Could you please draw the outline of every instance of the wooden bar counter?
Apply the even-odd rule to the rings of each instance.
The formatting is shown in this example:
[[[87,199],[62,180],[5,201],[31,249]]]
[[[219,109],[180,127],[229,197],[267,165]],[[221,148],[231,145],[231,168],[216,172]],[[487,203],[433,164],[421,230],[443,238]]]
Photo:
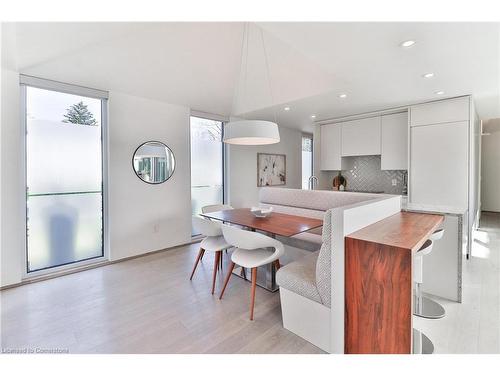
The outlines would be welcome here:
[[[392,354],[399,353],[411,354],[412,350],[412,257],[443,221],[444,217],[439,215],[405,212],[401,212],[368,226],[345,237],[345,353],[357,353],[361,354],[376,353]]]

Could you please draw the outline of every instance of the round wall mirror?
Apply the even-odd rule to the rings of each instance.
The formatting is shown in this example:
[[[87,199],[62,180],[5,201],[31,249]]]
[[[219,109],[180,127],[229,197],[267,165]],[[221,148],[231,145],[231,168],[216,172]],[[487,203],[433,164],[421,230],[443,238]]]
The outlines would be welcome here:
[[[135,150],[132,162],[134,170],[137,176],[146,183],[155,184],[159,184],[164,182],[170,178],[174,172],[175,166],[175,158],[173,153],[170,148],[161,142],[155,141],[150,141],[142,144]]]

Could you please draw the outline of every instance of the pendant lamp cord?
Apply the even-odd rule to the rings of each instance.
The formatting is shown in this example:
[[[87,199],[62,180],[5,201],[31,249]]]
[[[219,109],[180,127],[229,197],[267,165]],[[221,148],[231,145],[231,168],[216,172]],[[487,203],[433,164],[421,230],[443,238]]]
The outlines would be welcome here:
[[[243,26],[243,32],[241,45],[240,66],[239,74],[237,78],[236,87],[235,87],[231,110],[230,117],[235,115],[235,108],[238,103],[238,100],[241,94],[240,92],[241,86],[241,82],[243,71],[243,67],[245,51],[245,41],[247,41],[247,22]],[[246,49],[246,54],[248,54],[248,47]],[[246,45],[248,46],[248,41]],[[246,78],[246,72],[245,75]],[[231,121],[231,119],[228,120]]]
[[[243,64],[245,65],[245,69],[243,79],[244,90],[246,93],[247,89],[248,63],[249,47],[249,23],[245,22],[243,30],[243,34],[241,46],[241,51],[240,70],[234,96],[233,103],[231,110],[231,115],[235,116],[235,108],[241,95],[240,85],[242,77],[243,71]],[[270,76],[270,71],[268,55],[264,37],[262,28],[259,27],[261,39],[265,60],[266,72],[266,76],[268,81],[271,103],[271,105],[273,112],[274,121],[277,125],[277,115],[274,106],[274,98]],[[246,97],[242,98],[246,100]]]
[[[273,111],[274,121],[277,125],[277,117],[276,112],[274,106],[274,99],[271,81],[270,76],[270,70],[268,57],[267,50],[264,37],[262,28],[260,27],[259,26],[260,31],[263,48],[264,52],[266,67],[267,78],[269,86],[270,95],[271,101],[271,106]]]

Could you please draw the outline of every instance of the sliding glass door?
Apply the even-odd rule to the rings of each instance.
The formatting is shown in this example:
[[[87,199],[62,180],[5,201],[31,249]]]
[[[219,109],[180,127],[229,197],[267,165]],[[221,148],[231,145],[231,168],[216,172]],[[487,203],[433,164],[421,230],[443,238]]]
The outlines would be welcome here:
[[[104,256],[103,173],[103,123],[105,123],[106,99],[89,97],[25,85],[21,85],[25,107],[26,143],[26,204],[27,273],[100,257]]]
[[[224,201],[224,149],[222,140],[223,128],[223,123],[219,121],[192,116],[190,129],[191,131],[191,189],[192,213],[197,214],[201,212],[201,208],[206,205],[217,204],[222,204]]]

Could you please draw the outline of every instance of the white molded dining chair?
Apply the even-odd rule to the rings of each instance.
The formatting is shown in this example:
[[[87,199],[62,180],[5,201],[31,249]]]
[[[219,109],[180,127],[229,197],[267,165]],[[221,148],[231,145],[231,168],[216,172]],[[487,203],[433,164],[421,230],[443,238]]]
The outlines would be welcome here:
[[[285,252],[283,244],[275,239],[259,233],[244,230],[223,224],[222,229],[223,235],[227,243],[235,247],[235,249],[232,253],[230,266],[219,299],[222,299],[225,290],[229,281],[232,272],[236,264],[242,267],[251,269],[252,279],[250,310],[250,320],[253,320],[254,312],[255,297],[257,274],[257,267],[272,263],[279,269],[280,268],[279,259]],[[269,250],[270,247],[275,250]]]
[[[232,247],[225,240],[222,234],[221,225],[220,223],[201,218],[197,216],[192,216],[192,222],[195,230],[205,236],[207,237],[200,242],[200,249],[191,274],[190,279],[191,281],[193,277],[197,266],[205,251],[213,252],[215,253],[212,285],[212,293],[214,295],[216,278],[218,267],[221,261],[222,251]]]
[[[214,204],[212,205],[207,205],[202,207],[201,210],[203,214],[214,212],[234,209],[231,205],[227,204]],[[220,262],[221,268],[222,270],[223,258],[223,254],[221,253]],[[203,259],[203,253],[201,257],[200,259]],[[213,220],[209,219],[207,219],[211,221]],[[226,252],[227,254],[227,250],[226,248]]]
[[[219,211],[228,210],[230,210],[234,208],[230,205],[226,204],[216,204],[212,205],[209,205],[202,207],[202,213],[207,213]]]

